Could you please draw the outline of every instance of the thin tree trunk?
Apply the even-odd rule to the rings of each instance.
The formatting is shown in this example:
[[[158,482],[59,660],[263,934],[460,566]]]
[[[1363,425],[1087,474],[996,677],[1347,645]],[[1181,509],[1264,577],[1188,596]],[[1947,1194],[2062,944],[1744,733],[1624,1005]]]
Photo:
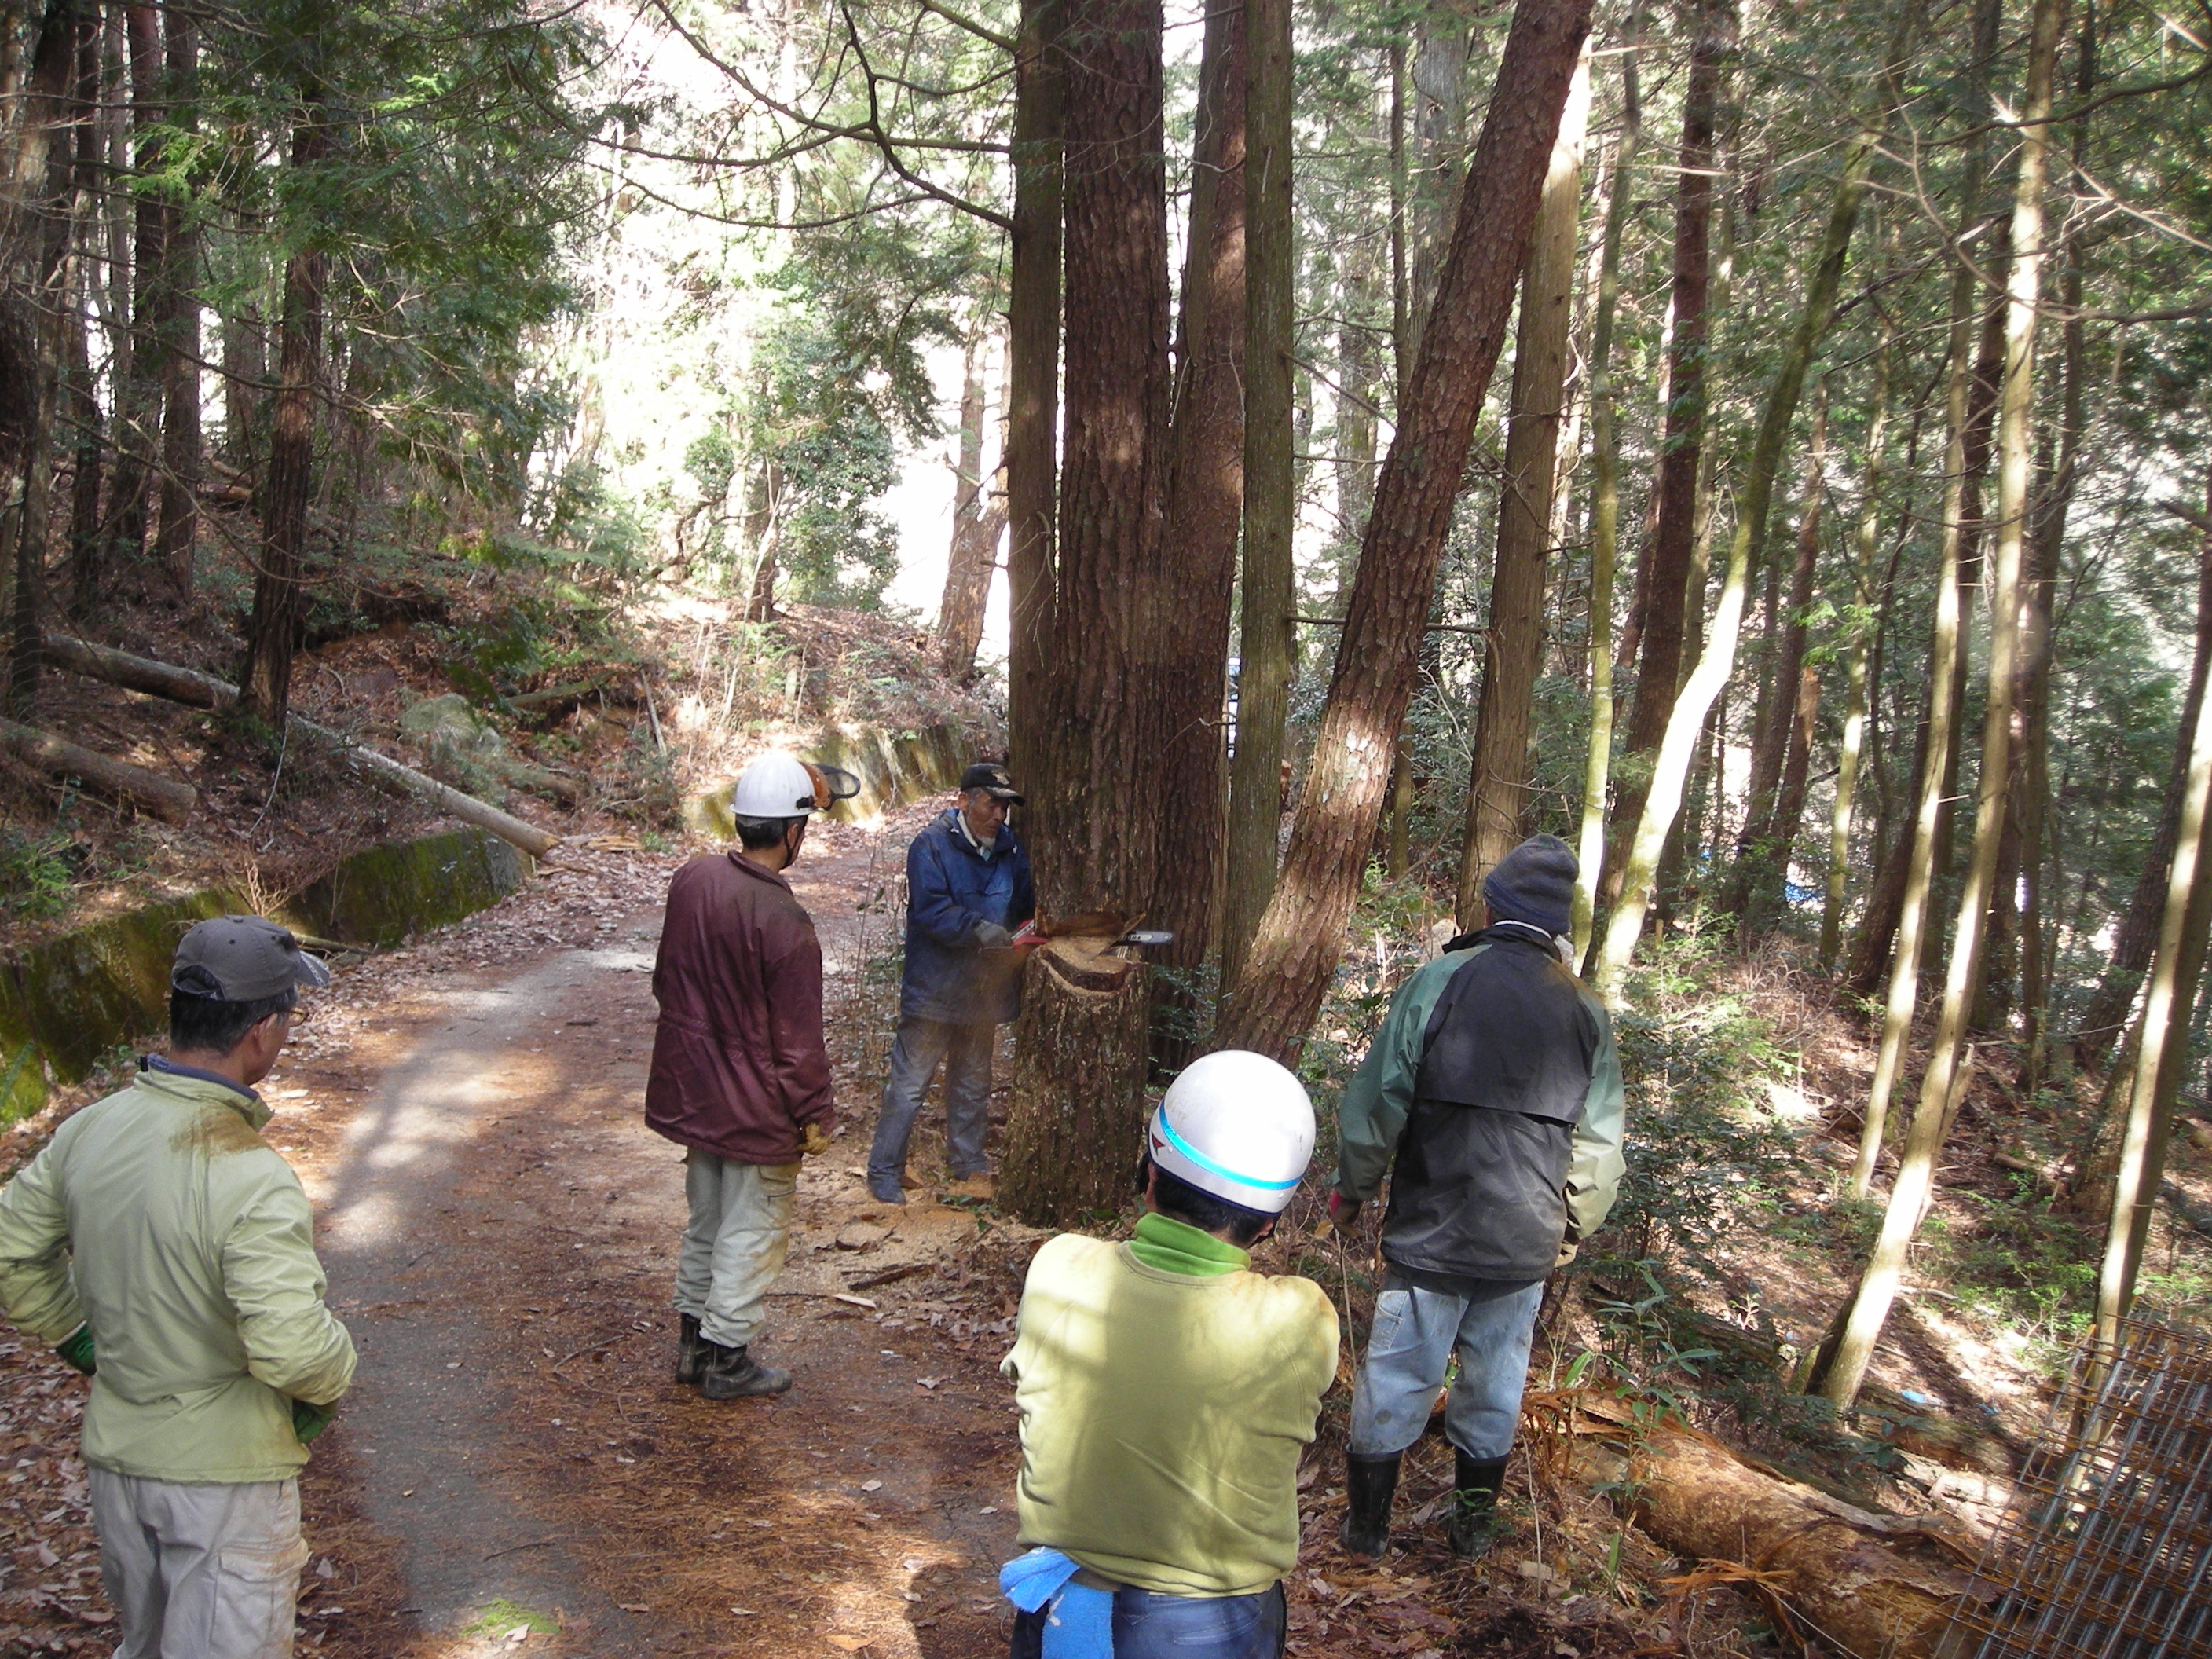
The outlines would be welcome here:
[[[981,468],[987,410],[985,369],[989,350],[989,335],[979,327],[965,345],[952,532],[937,629],[939,670],[951,678],[963,679],[973,673],[999,543],[1006,524],[1003,437],[998,472],[989,490],[985,488]]]
[[[262,501],[263,540],[240,684],[240,708],[281,735],[287,715],[305,555],[307,509],[312,491],[316,383],[321,353],[325,254],[312,240],[288,260],[269,472]],[[328,137],[321,88],[304,86],[293,136],[291,166],[299,173],[312,172],[326,155]]]
[[[1808,636],[1806,614],[1812,605],[1823,515],[1826,455],[1826,387],[1825,380],[1815,393],[1793,567],[1786,598],[1781,604],[1771,672],[1778,707],[1754,749],[1745,821],[1735,849],[1735,863],[1726,908],[1737,919],[1739,939],[1746,942],[1771,918],[1778,883],[1786,881],[1790,847],[1794,842],[1802,807],[1802,780],[1795,811],[1790,810],[1785,775],[1802,716],[1802,675]]]
[[[1295,1052],[1330,982],[1385,795],[1398,731],[1413,692],[1424,625],[1474,426],[1503,340],[1513,292],[1589,19],[1589,0],[1524,0],[1516,9],[1432,309],[1383,468],[1284,871],[1243,973],[1227,1000],[1215,1042],[1284,1056]]]
[[[1832,973],[1840,945],[1842,921],[1848,889],[1850,841],[1858,776],[1867,725],[1869,662],[1877,604],[1874,585],[1895,328],[1885,316],[1874,365],[1855,547],[1854,612],[1848,621],[1850,641],[1845,658],[1846,703],[1838,749],[1838,768],[1831,819],[1829,850],[1818,960],[1822,975]]]
[[[1640,757],[1618,781],[1613,835],[1599,890],[1607,903],[1619,899],[1623,860],[1645,799],[1650,774],[1639,759],[1659,749],[1682,680],[1688,580],[1694,543],[1697,486],[1705,426],[1707,303],[1710,293],[1715,123],[1723,67],[1733,47],[1737,18],[1732,0],[1699,0],[1683,104],[1672,267],[1671,333],[1666,356],[1665,428],[1661,448],[1653,529],[1639,561],[1637,580],[1640,605],[1635,622],[1636,676],[1626,734],[1625,757]]]
[[[1915,1113],[1879,1236],[1819,1391],[1841,1409],[1854,1403],[1902,1277],[1907,1252],[1933,1193],[1936,1159],[1955,1106],[1967,1020],[1978,991],[1985,918],[2006,805],[2008,749],[2018,642],[2019,586],[2028,498],[2033,358],[2044,240],[2044,206],[2054,68],[2066,0],[2036,0],[2023,96],[2008,295],[2004,372],[1999,403],[1999,476],[1987,698],[1974,842],[1958,917],[1943,999]]]
[[[1060,0],[1022,0],[1017,55],[1013,145],[1014,194],[1009,301],[1010,416],[1007,436],[1010,762],[1033,799],[1044,790],[1051,747],[1046,708],[1055,622],[1059,347],[1061,312],[1063,118]]]
[[[1066,431],[1046,734],[1045,793],[1030,783],[1025,817],[1041,915],[1050,921],[1094,911],[1146,912],[1158,877],[1157,842],[1150,789],[1159,691],[1142,673],[1160,586],[1171,385],[1160,0],[1075,0],[1065,29]],[[1127,1180],[1127,1152],[1142,1113],[1147,976],[1139,969],[1109,988],[1092,988],[1042,958],[1030,964],[1016,1037],[1018,1060],[1001,1199],[1032,1224],[1065,1224]]]
[[[1243,487],[1245,301],[1246,12],[1235,0],[1217,0],[1206,15],[1194,142],[1193,181],[1170,446],[1162,580],[1149,633],[1159,653],[1152,676],[1159,725],[1151,787],[1156,805],[1158,873],[1148,915],[1176,939],[1156,959],[1177,969],[1195,969],[1206,963],[1213,944],[1226,833],[1224,719],[1231,599],[1236,580]]]
[[[116,375],[115,439],[118,456],[108,511],[108,556],[112,562],[133,562],[143,553],[146,529],[146,501],[160,449],[161,339],[168,310],[162,271],[167,209],[159,196],[143,185],[161,164],[155,132],[161,124],[161,9],[148,3],[125,7],[131,97],[132,164],[136,177],[133,302],[131,315],[131,350],[128,364]]]
[[[1965,258],[1954,250],[1946,370],[1947,434],[1942,542],[1936,572],[1928,675],[1929,714],[1920,734],[1914,777],[1915,816],[1910,837],[1900,836],[1883,875],[1896,896],[1891,951],[1874,909],[1887,895],[1876,894],[1854,967],[1853,988],[1868,995],[1886,957],[1889,985],[1876,1060],[1848,1191],[1854,1199],[1867,1199],[1887,1128],[1888,1107],[1901,1069],[1917,1003],[1923,941],[1948,806],[1941,757],[1954,751],[1952,732],[1960,720],[1963,599],[1960,573],[1966,538],[1968,462],[1974,420],[1972,358],[1976,325],[1976,278]],[[1978,111],[1986,97],[1989,62],[1996,48],[2002,0],[1983,0],[1977,15],[1974,65],[1968,88],[1968,107]],[[1961,245],[1979,221],[1987,153],[1981,137],[1970,140],[1963,160],[1957,239]]]
[[[69,547],[70,612],[78,617],[90,614],[102,587],[103,530],[100,514],[104,454],[102,415],[98,401],[86,330],[95,297],[101,186],[100,137],[98,113],[100,97],[100,35],[96,18],[87,16],[77,30],[74,155],[80,277],[66,349],[70,417],[76,428],[76,450]]]
[[[1290,0],[1257,0],[1247,8],[1249,147],[1244,177],[1247,252],[1244,330],[1243,535],[1239,661],[1226,847],[1227,879],[1222,930],[1222,984],[1225,993],[1243,980],[1254,939],[1277,887],[1284,726],[1295,658],[1293,531],[1296,510],[1292,426],[1295,277],[1292,210],[1292,49]],[[1388,750],[1395,742],[1395,726],[1378,739]]]
[[[191,593],[195,574],[198,486],[203,465],[199,361],[201,338],[198,277],[199,234],[196,194],[174,198],[164,209],[161,343],[159,367],[163,392],[160,516],[155,542],[157,557],[180,593]],[[191,12],[173,7],[166,21],[166,55],[172,102],[169,115],[172,126],[187,137],[198,130],[198,28]]]
[[[1662,852],[1680,808],[1689,764],[1709,711],[1732,672],[1748,574],[1761,556],[1772,490],[1807,373],[1833,311],[1868,175],[1893,106],[1891,76],[1905,61],[1918,16],[1909,10],[1890,42],[1880,91],[1845,149],[1845,156],[1797,322],[1784,349],[1765,403],[1752,454],[1741,489],[1729,568],[1707,642],[1668,720],[1623,872],[1620,897],[1609,920],[1594,975],[1595,990],[1610,1003],[1615,1002],[1642,927]]]
[[[1523,273],[1507,441],[1456,910],[1463,932],[1480,926],[1482,879],[1522,838],[1528,811],[1534,688],[1542,665],[1546,586],[1577,259],[1583,156],[1590,100],[1588,41],[1561,118]]]
[[[1591,574],[1589,617],[1591,728],[1585,763],[1578,843],[1579,867],[1573,902],[1573,944],[1577,963],[1584,962],[1591,942],[1595,898],[1602,874],[1605,815],[1609,784],[1614,714],[1613,610],[1619,526],[1619,445],[1615,430],[1612,370],[1613,341],[1618,310],[1621,252],[1639,145],[1642,112],[1638,70],[1643,17],[1640,0],[1632,5],[1623,46],[1621,130],[1615,152],[1607,209],[1590,357],[1589,416],[1592,433]]]

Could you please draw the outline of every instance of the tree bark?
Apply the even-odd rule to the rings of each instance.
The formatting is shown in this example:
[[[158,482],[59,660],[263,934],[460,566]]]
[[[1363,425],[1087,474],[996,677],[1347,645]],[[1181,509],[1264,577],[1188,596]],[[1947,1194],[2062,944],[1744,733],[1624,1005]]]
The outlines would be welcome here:
[[[1603,874],[1604,829],[1614,722],[1613,611],[1619,527],[1619,453],[1612,378],[1613,341],[1618,312],[1621,252],[1643,121],[1638,67],[1643,17],[1640,0],[1632,4],[1623,47],[1621,129],[1613,161],[1590,352],[1589,413],[1592,436],[1591,566],[1589,616],[1591,730],[1586,755],[1578,842],[1579,870],[1573,900],[1573,947],[1577,965],[1585,961],[1592,938],[1595,898]]]
[[[1607,903],[1618,899],[1627,840],[1643,809],[1650,773],[1642,757],[1659,749],[1682,679],[1687,588],[1695,533],[1697,484],[1705,422],[1707,303],[1710,293],[1716,116],[1723,65],[1733,47],[1736,21],[1733,0],[1699,0],[1683,105],[1672,264],[1671,335],[1666,359],[1667,389],[1653,529],[1640,558],[1637,580],[1641,612],[1635,622],[1635,674],[1623,758],[1638,757],[1618,779],[1614,829],[1599,891]]]
[[[96,292],[96,238],[101,191],[100,132],[97,113],[100,100],[100,38],[96,18],[86,17],[77,34],[74,138],[75,186],[80,232],[76,313],[70,318],[66,350],[71,419],[76,429],[69,549],[70,612],[76,617],[88,616],[100,596],[102,582],[103,529],[100,513],[104,449],[104,418],[99,404],[86,332]]]
[[[1727,574],[1706,644],[1667,722],[1623,870],[1620,899],[1609,920],[1593,978],[1597,994],[1610,1004],[1617,1003],[1624,975],[1642,929],[1661,855],[1680,806],[1687,770],[1706,717],[1732,671],[1749,573],[1761,560],[1771,496],[1807,373],[1833,311],[1868,175],[1894,105],[1893,78],[1907,58],[1919,14],[1907,10],[1889,43],[1879,91],[1844,149],[1844,158],[1796,324],[1784,349],[1766,398],[1741,489]]]
[[[1216,1044],[1290,1056],[1318,1010],[1341,951],[1344,932],[1386,793],[1397,734],[1413,690],[1423,628],[1476,418],[1501,346],[1514,289],[1589,18],[1589,0],[1524,0],[1516,7],[1454,229],[1451,246],[1382,471],[1281,881],[1263,919],[1246,968],[1226,1001]]]
[[[306,546],[307,510],[313,483],[316,379],[320,361],[325,255],[312,236],[287,262],[277,389],[274,402],[270,467],[262,500],[263,539],[240,684],[241,708],[281,734],[289,703]],[[293,134],[291,166],[296,172],[309,173],[324,159],[329,143],[321,88],[304,86]]]
[[[1170,440],[1161,580],[1148,635],[1158,653],[1151,677],[1158,707],[1152,797],[1157,805],[1158,874],[1148,915],[1176,939],[1153,958],[1176,969],[1198,969],[1213,945],[1226,835],[1224,720],[1231,601],[1237,574],[1243,486],[1245,304],[1246,11],[1236,0],[1218,0],[1206,13],[1194,144],[1193,181]]]
[[[162,259],[160,373],[163,398],[160,515],[155,543],[157,558],[180,593],[190,595],[195,575],[198,487],[203,466],[199,361],[201,338],[198,277],[199,233],[196,196],[185,193],[165,205]],[[182,134],[191,135],[198,126],[198,29],[191,13],[177,7],[168,11],[166,25],[166,56],[171,99],[170,124]]]
[[[1246,289],[1244,324],[1243,541],[1237,709],[1226,838],[1226,886],[1221,941],[1224,995],[1243,977],[1255,936],[1277,887],[1284,726],[1295,659],[1293,531],[1296,514],[1293,384],[1295,276],[1292,210],[1292,52],[1290,0],[1255,0],[1247,9]]]
[[[1061,0],[1022,0],[1017,53],[1013,143],[1014,196],[1009,294],[1010,415],[1007,434],[1010,763],[1033,797],[1048,785],[1042,771],[1050,760],[1046,708],[1055,611],[1054,533],[1057,509],[1059,342],[1061,314],[1063,155],[1062,61],[1058,44],[1063,11]]]
[[[197,792],[187,783],[79,746],[40,729],[0,719],[0,746],[39,770],[56,776],[79,781],[111,797],[132,803],[172,823],[184,822],[198,803]]]
[[[15,216],[0,228],[0,245],[7,248],[0,302],[23,321],[30,350],[29,386],[9,398],[27,421],[27,429],[9,432],[23,487],[15,529],[10,647],[5,700],[10,713],[27,715],[34,706],[40,670],[56,413],[67,322],[66,268],[72,221],[68,208],[75,172],[70,94],[76,74],[79,21],[75,0],[52,0],[42,20],[24,88],[15,167],[30,188]],[[6,441],[0,439],[0,459],[6,457]]]
[[[1523,837],[1528,811],[1534,690],[1543,656],[1546,586],[1575,274],[1583,149],[1590,100],[1588,41],[1561,118],[1522,276],[1515,364],[1493,569],[1456,909],[1462,932],[1480,926],[1482,879]]]
[[[1999,410],[1999,478],[1987,693],[1975,835],[1940,1012],[1914,1115],[1882,1225],[1820,1391],[1841,1409],[1854,1403],[1901,1279],[1907,1252],[1932,1194],[1936,1160],[1952,1115],[1968,1018],[1978,994],[1986,915],[2009,781],[2008,761],[2017,658],[2021,569],[2028,499],[2033,359],[2044,243],[2044,204],[2055,62],[2066,0],[2036,0],[2024,88],[2006,310],[2006,349]]]
[[[1160,586],[1170,397],[1168,248],[1163,145],[1162,13],[1159,0],[1074,0],[1062,39],[1065,69],[1066,420],[1043,793],[1030,782],[1024,818],[1044,921],[1092,911],[1138,915],[1148,909],[1158,866],[1151,780],[1158,691],[1143,672]],[[1069,1224],[1085,1206],[1069,1195],[1121,1189],[1126,1182],[1143,1092],[1147,987],[1140,969],[1112,994],[1087,990],[1048,963],[1031,968],[1017,1032],[1017,1081],[1009,1127],[1008,1188],[1016,1213],[1035,1224]],[[1046,1147],[1062,1167],[1033,1167]]]

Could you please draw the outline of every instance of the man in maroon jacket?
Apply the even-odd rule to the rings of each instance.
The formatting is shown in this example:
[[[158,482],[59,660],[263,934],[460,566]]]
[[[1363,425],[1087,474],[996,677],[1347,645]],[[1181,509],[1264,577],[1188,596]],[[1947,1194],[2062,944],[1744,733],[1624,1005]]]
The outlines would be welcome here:
[[[825,769],[811,768],[787,755],[768,754],[750,764],[732,795],[738,848],[688,862],[672,880],[653,985],[659,1007],[645,1110],[648,1127],[684,1147],[690,1222],[682,1240],[674,1297],[681,1323],[677,1379],[716,1401],[785,1392],[792,1378],[749,1353],[763,1322],[763,1297],[783,1266],[800,1158],[826,1150],[836,1113],[822,1023],[822,957],[812,923],[782,875],[804,844],[808,815],[844,795]]]

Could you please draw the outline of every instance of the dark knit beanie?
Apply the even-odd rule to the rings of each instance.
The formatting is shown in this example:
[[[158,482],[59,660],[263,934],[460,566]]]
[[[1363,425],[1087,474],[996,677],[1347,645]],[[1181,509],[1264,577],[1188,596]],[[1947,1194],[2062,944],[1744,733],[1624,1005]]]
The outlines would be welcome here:
[[[1571,932],[1574,885],[1578,873],[1578,861],[1573,850],[1557,836],[1539,832],[1512,850],[1492,871],[1483,884],[1483,896],[1493,921],[1511,920],[1534,925],[1556,936]]]

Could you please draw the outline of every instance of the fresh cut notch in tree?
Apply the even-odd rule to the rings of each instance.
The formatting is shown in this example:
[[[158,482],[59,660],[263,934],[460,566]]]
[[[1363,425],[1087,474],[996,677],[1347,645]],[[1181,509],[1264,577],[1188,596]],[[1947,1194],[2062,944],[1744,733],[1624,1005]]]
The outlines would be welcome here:
[[[1663,849],[1681,805],[1687,775],[1711,708],[1733,669],[1749,574],[1762,556],[1773,488],[1808,369],[1833,311],[1869,171],[1894,104],[1894,84],[1917,29],[1918,10],[1909,3],[1890,40],[1878,75],[1875,99],[1849,143],[1797,323],[1784,347],[1765,398],[1751,459],[1741,487],[1726,576],[1704,650],[1681,690],[1668,720],[1623,866],[1620,897],[1608,921],[1593,975],[1595,988],[1610,1005],[1617,1005],[1623,978],[1642,930]]]
[[[2006,308],[2006,349],[1999,400],[1997,532],[1992,556],[1988,684],[1974,841],[1959,908],[1942,1001],[1915,1111],[1878,1237],[1816,1390],[1842,1409],[1854,1403],[1901,1280],[1906,1256],[1932,1196],[1936,1161],[1955,1109],[1962,1073],[1966,1026],[1979,993],[1990,896],[2007,810],[2022,554],[2029,507],[2033,362],[2044,244],[2044,204],[2055,63],[2066,0],[2036,0],[2024,90]]]
[[[1286,1058],[1296,1051],[1329,985],[1387,793],[1398,733],[1413,693],[1422,633],[1477,416],[1502,344],[1516,286],[1589,16],[1589,0],[1523,0],[1516,8],[1459,207],[1449,249],[1376,489],[1322,717],[1283,869],[1240,976],[1225,999],[1214,1042]]]

